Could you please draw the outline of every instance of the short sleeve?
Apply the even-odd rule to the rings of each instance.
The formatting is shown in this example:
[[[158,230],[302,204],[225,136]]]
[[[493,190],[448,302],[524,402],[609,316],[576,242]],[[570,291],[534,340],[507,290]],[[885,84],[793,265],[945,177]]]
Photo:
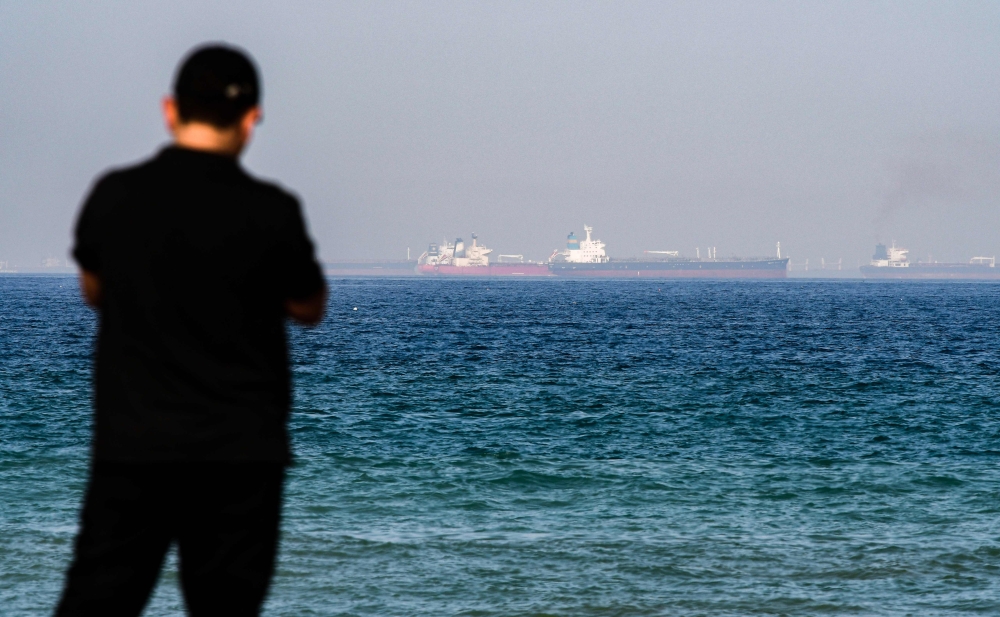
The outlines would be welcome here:
[[[76,224],[75,233],[75,243],[72,253],[74,258],[82,269],[97,273],[101,271],[101,256],[106,228],[106,218],[108,213],[121,196],[121,192],[111,177],[106,176],[97,182],[84,202]]]
[[[287,299],[304,299],[314,295],[322,290],[324,285],[321,269],[315,257],[314,245],[308,236],[299,201],[293,198],[284,230],[284,236],[282,244],[284,270],[281,274],[284,281],[284,292]]]

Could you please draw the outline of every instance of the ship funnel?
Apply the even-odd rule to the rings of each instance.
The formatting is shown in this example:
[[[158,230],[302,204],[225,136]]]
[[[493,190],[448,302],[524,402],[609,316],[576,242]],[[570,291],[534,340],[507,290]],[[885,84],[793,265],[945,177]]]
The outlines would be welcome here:
[[[457,258],[462,258],[466,257],[464,241],[461,238],[457,238],[455,243],[454,256]]]
[[[873,260],[885,260],[889,259],[889,257],[886,245],[882,244],[877,244],[875,249],[875,253],[873,256]]]

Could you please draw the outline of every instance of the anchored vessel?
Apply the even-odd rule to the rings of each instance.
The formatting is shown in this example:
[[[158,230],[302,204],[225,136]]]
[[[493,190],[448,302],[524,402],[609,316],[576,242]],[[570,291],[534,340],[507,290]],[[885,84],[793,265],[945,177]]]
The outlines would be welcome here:
[[[860,267],[862,275],[866,278],[891,279],[906,279],[947,280],[951,279],[974,280],[1000,280],[1000,272],[995,267],[995,257],[973,257],[968,263],[960,262],[951,263],[939,262],[909,262],[908,250],[891,245],[877,244],[872,260],[869,265]]]
[[[777,257],[717,258],[714,249],[709,249],[706,258],[689,258],[681,256],[678,251],[646,251],[645,259],[614,259],[605,254],[605,243],[591,238],[592,228],[584,225],[585,238],[581,240],[572,233],[568,234],[566,250],[554,252],[550,258],[549,269],[558,276],[635,278],[786,278],[788,258],[780,258],[780,249]]]
[[[522,255],[500,255],[501,260],[505,257],[519,260],[512,262],[499,261],[491,263],[488,256],[494,250],[479,245],[477,235],[473,232],[471,245],[467,247],[460,237],[453,243],[445,241],[440,245],[431,243],[426,251],[418,259],[417,272],[427,275],[492,276],[513,276],[528,277],[551,276],[547,264],[523,261]]]

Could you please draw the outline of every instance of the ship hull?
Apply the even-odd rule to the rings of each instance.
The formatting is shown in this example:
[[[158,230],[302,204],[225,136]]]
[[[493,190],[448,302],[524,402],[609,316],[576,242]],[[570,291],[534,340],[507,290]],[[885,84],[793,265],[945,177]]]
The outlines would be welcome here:
[[[1000,280],[1000,269],[986,265],[968,264],[964,263],[948,264],[912,264],[907,267],[893,267],[861,266],[860,270],[863,277],[867,279],[898,280]]]
[[[548,265],[542,264],[508,264],[492,264],[484,266],[429,265],[425,264],[417,266],[417,272],[422,275],[437,276],[482,277],[546,277],[551,276]]]
[[[634,261],[610,262],[594,264],[568,263],[555,263],[549,265],[553,275],[564,277],[633,278],[714,279],[787,279],[787,259],[727,261]]]

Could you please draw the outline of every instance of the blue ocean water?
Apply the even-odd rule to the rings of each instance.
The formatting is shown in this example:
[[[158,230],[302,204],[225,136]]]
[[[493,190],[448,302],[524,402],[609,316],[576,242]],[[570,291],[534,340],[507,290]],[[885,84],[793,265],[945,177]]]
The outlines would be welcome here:
[[[820,282],[471,281],[401,280],[332,280],[330,315],[316,330],[291,329],[296,393],[292,424],[297,463],[290,471],[281,557],[266,615],[305,615],[911,615],[1000,614],[1000,287],[988,284]],[[52,611],[68,561],[88,461],[90,354],[96,319],[81,303],[72,277],[0,277],[0,605],[3,615],[42,615]],[[182,606],[171,562],[145,615],[180,615]]]

